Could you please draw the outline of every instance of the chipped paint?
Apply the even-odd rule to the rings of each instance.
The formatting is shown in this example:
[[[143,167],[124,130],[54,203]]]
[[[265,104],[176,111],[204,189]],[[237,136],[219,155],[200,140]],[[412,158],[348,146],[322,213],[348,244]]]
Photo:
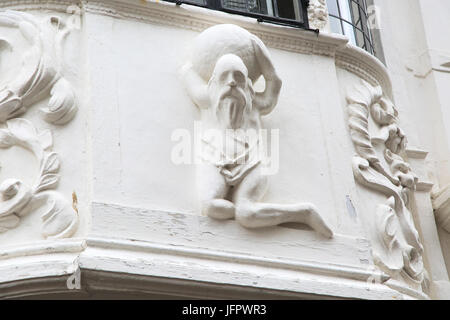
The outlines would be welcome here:
[[[73,191],[72,196],[72,206],[74,210],[78,213],[78,207],[77,209],[78,201],[77,196],[75,191]]]

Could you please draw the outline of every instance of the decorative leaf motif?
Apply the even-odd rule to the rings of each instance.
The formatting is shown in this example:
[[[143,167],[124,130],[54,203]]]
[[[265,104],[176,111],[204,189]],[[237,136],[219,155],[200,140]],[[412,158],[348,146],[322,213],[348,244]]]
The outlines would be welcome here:
[[[47,194],[48,198],[47,202],[51,206],[41,217],[43,224],[42,232],[45,238],[49,238],[53,239],[70,237],[75,231],[78,225],[78,214],[60,194],[52,192]]]
[[[16,118],[18,119],[12,119],[8,121],[7,120],[7,125],[12,135],[16,137],[19,140],[24,141],[37,140],[37,133],[35,128],[30,121],[20,118]]]
[[[422,283],[425,278],[424,266],[421,252],[419,252],[415,247],[410,247],[403,251],[404,268],[404,272],[409,278],[417,283]]]
[[[39,141],[43,149],[46,150],[51,148],[53,144],[53,140],[51,131],[49,130],[44,130],[44,131],[40,133],[38,137],[39,139]]]
[[[74,94],[69,83],[60,77],[59,69],[61,62],[61,42],[69,31],[60,17],[51,17],[49,22],[56,22],[58,26],[65,26],[55,30],[54,25],[42,23],[32,15],[22,12],[9,10],[0,12],[0,25],[18,28],[24,38],[31,44],[31,48],[23,54],[23,62],[20,72],[15,73],[15,79],[9,79],[6,88],[0,92],[0,122],[16,117],[25,112],[28,107],[44,95],[48,95],[48,89],[53,85],[51,96],[57,98],[51,99],[48,108],[42,110],[46,121],[55,124],[63,124],[72,119],[77,110]],[[0,50],[7,45],[5,40],[0,39]],[[45,58],[52,55],[52,59]]]
[[[44,153],[44,149],[40,142],[38,134],[36,129],[31,122],[25,119],[21,118],[18,118],[7,121],[7,125],[11,135],[15,138],[15,144],[19,145],[33,152],[39,161],[41,161],[43,157]]]
[[[16,17],[13,13],[14,12],[7,10],[9,11],[3,12],[0,16],[0,26],[13,27],[17,27],[18,25],[18,21]]]
[[[373,87],[365,81],[362,80],[362,85],[356,86],[347,94],[347,101],[349,105],[349,127],[351,132],[351,136],[359,155],[371,163],[378,163],[379,161],[378,157],[372,145],[368,128],[368,119],[370,106],[381,98],[382,94],[381,87]]]
[[[385,246],[391,251],[397,246],[399,245],[398,234],[400,227],[398,223],[398,218],[396,217],[394,209],[395,205],[395,201],[392,196],[388,201],[388,205],[379,205],[376,214],[377,222],[377,226],[379,229],[379,233],[382,237]]]
[[[11,43],[8,40],[0,38],[0,58],[2,53],[3,52],[8,51],[12,52],[13,51]],[[1,63],[1,59],[0,61]]]
[[[393,123],[397,122],[398,112],[395,107],[391,101],[385,98],[381,98],[378,103],[373,103],[370,109],[371,115],[373,119],[377,124],[382,125],[389,125]]]
[[[401,188],[392,185],[388,179],[370,166],[368,161],[359,157],[353,157],[353,171],[355,178],[359,183],[385,195],[394,198],[394,209],[399,220],[403,233],[409,244],[411,244],[421,252],[423,250],[417,230],[415,228],[412,220],[407,217],[411,216],[402,199]]]
[[[356,86],[348,93],[347,98],[347,102],[350,104],[359,104],[367,107],[368,108],[375,102],[379,100],[382,96],[382,90],[380,86],[375,87],[371,86],[367,81],[361,80],[362,85]]]
[[[388,250],[385,252],[378,252],[378,250],[374,250],[375,262],[387,272],[393,274],[399,273],[404,266],[402,250],[403,249],[398,237],[398,233],[400,228],[398,220],[393,209],[393,200],[392,197],[386,205],[378,205],[376,213],[376,225],[381,242],[381,244]]]
[[[55,174],[46,174],[42,176],[38,185],[35,189],[35,193],[38,193],[45,190],[57,188],[55,187],[58,185],[59,179],[59,175]]]
[[[22,104],[22,100],[16,95],[8,89],[3,89],[5,90],[0,91],[0,122],[5,122],[6,120],[18,115],[25,111]]]
[[[31,42],[36,38],[39,36],[39,31],[35,26],[34,24],[27,21],[21,21],[18,26],[24,38]]]
[[[62,195],[56,192],[44,190],[56,188],[59,181],[60,160],[56,153],[49,153],[53,143],[52,135],[50,129],[39,133],[29,120],[15,118],[26,111],[32,104],[48,95],[49,87],[51,96],[47,108],[42,109],[46,121],[58,125],[63,124],[71,120],[77,111],[76,99],[71,84],[60,76],[59,70],[61,62],[61,43],[69,31],[61,18],[52,16],[49,21],[55,25],[43,23],[32,15],[24,12],[7,10],[0,12],[0,25],[18,28],[21,34],[31,45],[30,49],[23,53],[20,72],[11,73],[15,78],[5,80],[5,86],[0,87],[0,123],[6,122],[8,129],[0,129],[0,148],[7,148],[15,145],[28,149],[33,152],[41,166],[40,176],[34,188],[19,184],[11,179],[0,184],[0,233],[8,230],[17,226],[22,216],[39,208],[44,208],[48,210],[42,217],[43,223],[43,236],[51,238],[62,238],[71,236],[76,230],[78,225],[78,213],[76,209],[76,196],[72,208]],[[12,45],[6,40],[0,38],[0,58],[9,58],[8,50],[12,52]],[[1,53],[8,53],[7,57]]]
[[[308,17],[309,23],[311,28],[316,29],[321,29],[327,24],[328,18],[328,13],[327,6],[325,0],[314,0],[312,1],[311,1],[308,7]]]
[[[347,97],[349,112],[349,118],[348,122],[352,139],[359,157],[353,157],[353,171],[355,179],[361,184],[373,190],[381,193],[389,197],[387,205],[379,205],[376,213],[377,221],[376,227],[384,249],[379,252],[376,248],[373,252],[375,264],[385,269],[392,275],[400,272],[420,284],[424,278],[424,271],[422,258],[423,248],[408,206],[409,193],[413,191],[417,182],[416,177],[400,154],[406,148],[406,137],[397,124],[398,113],[391,100],[384,98],[380,87],[373,87],[363,80],[362,85],[354,87]],[[386,163],[391,165],[387,169],[380,161],[377,150],[372,146],[372,141],[383,147]],[[378,136],[372,137],[369,131],[369,116],[379,129]]]
[[[8,130],[0,130],[0,148],[7,148],[11,147],[14,143],[14,139]]]
[[[0,217],[0,233],[2,233],[14,228],[19,224],[20,220],[20,218],[13,214],[3,217]]]
[[[58,156],[56,153],[52,152],[46,157],[42,171],[43,175],[53,174],[58,172],[60,167],[60,161]]]
[[[48,108],[42,108],[41,111],[44,116],[44,120],[50,123],[60,125],[64,124],[70,121],[74,116],[77,111],[76,99],[72,88],[68,81],[63,78],[60,78],[53,87],[51,91],[51,97],[48,104]]]

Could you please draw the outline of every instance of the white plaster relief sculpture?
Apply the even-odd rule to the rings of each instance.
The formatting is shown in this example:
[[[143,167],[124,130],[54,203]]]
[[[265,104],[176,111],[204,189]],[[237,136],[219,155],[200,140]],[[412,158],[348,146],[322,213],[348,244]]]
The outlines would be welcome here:
[[[62,53],[62,43],[70,30],[61,18],[54,16],[46,17],[42,21],[31,15],[23,12],[9,11],[0,11],[0,26],[18,28],[23,36],[30,45],[29,50],[22,54],[22,66],[13,79],[8,79],[6,86],[0,89],[0,122],[16,117],[26,112],[27,108],[46,97],[51,96],[47,107],[41,109],[43,117],[47,122],[58,125],[65,124],[73,118],[77,110],[76,100],[71,84],[61,75]],[[10,40],[0,38],[1,43],[0,50],[14,50]]]
[[[422,259],[423,248],[410,211],[411,198],[415,190],[418,179],[405,160],[406,137],[397,124],[398,113],[391,101],[384,96],[380,87],[374,87],[362,80],[361,85],[356,86],[350,90],[347,97],[349,112],[349,125],[352,139],[358,155],[353,158],[353,170],[355,178],[361,185],[387,196],[387,203],[380,204],[374,212],[378,237],[386,250],[382,251],[374,250],[373,254],[376,263],[385,271],[392,276],[400,273],[408,279],[421,284],[425,279],[425,272]]]
[[[332,237],[333,233],[321,217],[314,205],[308,203],[292,204],[277,204],[260,202],[267,188],[267,177],[263,172],[263,160],[260,152],[262,144],[258,134],[262,128],[260,116],[269,114],[276,106],[282,83],[276,72],[267,49],[260,39],[241,28],[234,25],[217,25],[206,30],[196,38],[191,60],[183,67],[182,74],[188,93],[201,112],[202,124],[208,129],[218,133],[218,139],[203,138],[204,147],[202,151],[203,162],[199,165],[197,179],[203,214],[215,219],[223,220],[235,218],[243,227],[254,228],[273,226],[289,222],[306,223],[325,237]],[[255,92],[252,85],[263,75],[266,84],[264,92]],[[255,135],[250,137],[252,131]]]
[[[34,154],[40,165],[40,172],[33,186],[28,186],[18,179],[7,179],[0,184],[0,232],[4,232],[18,225],[21,217],[41,208],[46,211],[41,216],[43,224],[41,233],[47,238],[61,238],[71,236],[78,226],[78,212],[64,198],[61,194],[50,190],[56,188],[59,180],[58,174],[60,162],[57,154],[49,151],[52,145],[52,136],[49,130],[38,133],[32,124],[27,120],[19,118],[7,121],[7,129],[0,129],[0,148],[8,148],[14,146],[19,146],[28,149]]]
[[[62,125],[70,121],[77,112],[76,98],[72,86],[61,74],[62,56],[62,43],[70,30],[61,18],[54,16],[46,17],[41,20],[27,13],[9,10],[0,12],[0,27],[17,28],[29,45],[28,49],[23,53],[13,46],[11,41],[0,35],[0,57],[3,49],[11,51],[22,58],[20,66],[12,79],[0,79],[6,85],[0,86],[0,123],[6,123],[6,129],[0,129],[0,148],[9,148],[13,146],[18,146],[29,150],[34,154],[40,165],[40,172],[33,185],[29,186],[17,179],[12,178],[4,181],[0,184],[0,232],[5,232],[18,226],[22,217],[36,211],[42,212],[42,233],[45,238],[59,238],[70,237],[76,230],[78,226],[78,215],[75,199],[73,206],[59,193],[51,189],[56,189],[59,179],[60,160],[57,154],[49,151],[52,146],[52,135],[50,129],[39,133],[30,121],[16,117],[25,113],[27,109],[37,102],[50,96],[47,107],[40,109],[45,121],[57,125]]]
[[[309,25],[311,29],[317,29],[322,30],[324,29],[328,22],[328,11],[327,7],[326,0],[311,0],[308,7],[308,17]]]

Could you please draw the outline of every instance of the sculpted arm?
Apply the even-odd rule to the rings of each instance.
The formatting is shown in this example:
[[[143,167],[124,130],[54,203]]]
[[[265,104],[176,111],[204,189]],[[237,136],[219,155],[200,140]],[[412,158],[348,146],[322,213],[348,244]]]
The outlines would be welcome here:
[[[189,95],[198,108],[203,109],[208,108],[209,101],[208,90],[208,86],[205,82],[192,67],[192,64],[189,62],[183,66],[181,70],[181,76],[183,80],[184,84]]]
[[[254,100],[254,106],[259,109],[261,115],[266,115],[270,113],[277,104],[279,94],[281,89],[282,83],[281,79],[278,76],[269,55],[269,52],[258,38],[254,37],[252,40],[253,46],[256,54],[256,58],[259,65],[261,71],[266,83],[264,92],[256,92]]]

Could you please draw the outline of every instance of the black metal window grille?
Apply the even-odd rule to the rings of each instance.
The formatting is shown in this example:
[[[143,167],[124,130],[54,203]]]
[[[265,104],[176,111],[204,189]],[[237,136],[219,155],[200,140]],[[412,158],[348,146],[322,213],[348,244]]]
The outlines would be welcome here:
[[[310,0],[165,0],[170,2],[174,2],[179,5],[184,3],[204,7],[215,10],[252,17],[257,19],[261,22],[268,22],[302,28],[309,30],[307,8]]]
[[[358,46],[372,54],[376,54],[374,47],[373,39],[370,27],[368,22],[369,18],[367,11],[367,5],[366,0],[327,0],[329,14],[330,26],[332,32],[341,34],[349,37],[351,43]]]

